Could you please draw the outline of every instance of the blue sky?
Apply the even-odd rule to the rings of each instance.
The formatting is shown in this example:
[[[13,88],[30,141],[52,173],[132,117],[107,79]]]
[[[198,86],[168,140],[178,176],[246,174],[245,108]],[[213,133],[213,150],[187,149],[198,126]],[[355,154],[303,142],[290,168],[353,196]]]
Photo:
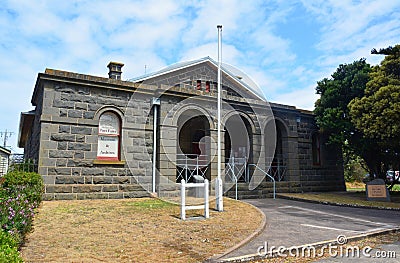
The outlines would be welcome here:
[[[14,132],[8,143],[14,151],[23,152],[16,146],[20,112],[31,110],[30,100],[38,73],[48,68],[58,69],[106,77],[108,72],[106,66],[110,60],[126,63],[123,69],[123,78],[128,79],[145,74],[145,64],[148,74],[172,63],[209,56],[217,60],[217,25],[222,23],[223,61],[237,67],[249,75],[261,88],[269,101],[292,105],[301,108],[312,110],[316,99],[315,88],[317,81],[329,76],[340,64],[349,63],[364,57],[370,64],[377,64],[382,60],[382,56],[370,55],[370,49],[399,44],[400,28],[400,1],[365,0],[361,1],[331,0],[297,1],[285,0],[267,1],[219,0],[196,1],[161,0],[135,1],[126,0],[112,1],[99,1],[3,0],[0,6],[0,59],[1,70],[0,85],[2,93],[0,97],[1,131],[7,130]]]

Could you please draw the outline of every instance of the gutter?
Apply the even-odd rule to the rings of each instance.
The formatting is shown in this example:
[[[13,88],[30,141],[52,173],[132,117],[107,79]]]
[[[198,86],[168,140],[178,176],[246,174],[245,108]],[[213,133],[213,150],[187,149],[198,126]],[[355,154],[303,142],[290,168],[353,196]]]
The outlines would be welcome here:
[[[158,108],[160,105],[160,98],[154,98],[153,96],[151,103],[152,108],[153,106],[153,152],[152,171],[152,193],[155,194],[156,192],[156,174],[157,148],[157,137],[158,117]]]

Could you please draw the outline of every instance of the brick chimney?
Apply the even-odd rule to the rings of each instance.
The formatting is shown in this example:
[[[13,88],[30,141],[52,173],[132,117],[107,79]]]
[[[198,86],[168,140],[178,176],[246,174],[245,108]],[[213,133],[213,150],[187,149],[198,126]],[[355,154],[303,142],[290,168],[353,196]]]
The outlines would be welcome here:
[[[110,79],[114,79],[121,80],[122,71],[122,67],[125,65],[123,63],[115,62],[110,62],[107,67],[109,68],[109,72],[108,74]]]

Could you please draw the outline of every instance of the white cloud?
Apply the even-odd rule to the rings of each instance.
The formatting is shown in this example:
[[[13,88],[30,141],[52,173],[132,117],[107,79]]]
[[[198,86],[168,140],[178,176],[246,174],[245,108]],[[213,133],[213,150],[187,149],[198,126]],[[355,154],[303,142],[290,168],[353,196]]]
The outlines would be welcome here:
[[[212,43],[209,43],[192,48],[185,51],[182,55],[181,61],[192,60],[201,58],[209,56],[216,61],[218,60],[218,45],[217,41]],[[241,52],[234,46],[227,44],[222,44],[222,62],[232,64],[236,64],[242,56]]]
[[[202,1],[194,6],[191,10],[195,15],[189,19],[189,28],[184,32],[183,39],[184,43],[190,46],[197,45],[198,42],[209,42],[215,39],[217,29],[216,26],[220,24],[223,25],[223,35],[230,36],[246,33],[246,28],[242,25],[249,25],[257,15],[257,9],[260,1],[253,1],[250,5],[247,1],[236,0],[232,1],[230,0],[216,1],[208,0],[206,1]],[[245,33],[241,31],[245,29]]]
[[[315,94],[315,86],[311,86],[304,88],[295,90],[287,93],[283,90],[281,90],[279,94],[276,94],[276,96],[272,98],[271,97],[271,102],[274,102],[282,104],[291,105],[295,105],[297,108],[309,110],[313,110],[315,101],[319,98],[319,95]]]
[[[363,48],[369,45],[370,46],[376,42],[379,38],[387,38],[386,35],[399,35],[400,31],[398,24],[400,6],[400,2],[396,1],[384,1],[375,0],[371,1],[362,1],[358,2],[348,1],[303,1],[304,6],[311,12],[316,15],[316,18],[323,24],[321,39],[318,48],[331,54],[334,52],[350,52],[356,48]]]

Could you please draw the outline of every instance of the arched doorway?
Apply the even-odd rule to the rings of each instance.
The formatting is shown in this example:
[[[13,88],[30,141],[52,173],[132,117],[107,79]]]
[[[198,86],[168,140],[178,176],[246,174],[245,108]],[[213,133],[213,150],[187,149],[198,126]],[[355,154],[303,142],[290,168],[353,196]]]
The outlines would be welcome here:
[[[179,117],[177,135],[177,157],[176,162],[177,166],[176,175],[176,182],[179,182],[183,179],[188,182],[193,182],[196,174],[204,178],[211,179],[210,162],[210,127],[208,119],[203,115],[202,115],[197,111],[191,110],[185,112]]]
[[[268,173],[275,178],[276,181],[283,181],[286,179],[285,177],[287,165],[288,149],[288,140],[287,130],[285,126],[282,121],[275,119],[276,135],[276,144],[274,153],[272,161]]]
[[[250,122],[244,116],[237,114],[231,116],[226,120],[225,125],[225,132],[224,136],[225,152],[224,150],[225,158],[226,175],[230,181],[234,181],[236,176],[238,181],[250,182],[250,176],[247,170],[247,164],[252,163],[253,159],[253,137],[252,128]]]

